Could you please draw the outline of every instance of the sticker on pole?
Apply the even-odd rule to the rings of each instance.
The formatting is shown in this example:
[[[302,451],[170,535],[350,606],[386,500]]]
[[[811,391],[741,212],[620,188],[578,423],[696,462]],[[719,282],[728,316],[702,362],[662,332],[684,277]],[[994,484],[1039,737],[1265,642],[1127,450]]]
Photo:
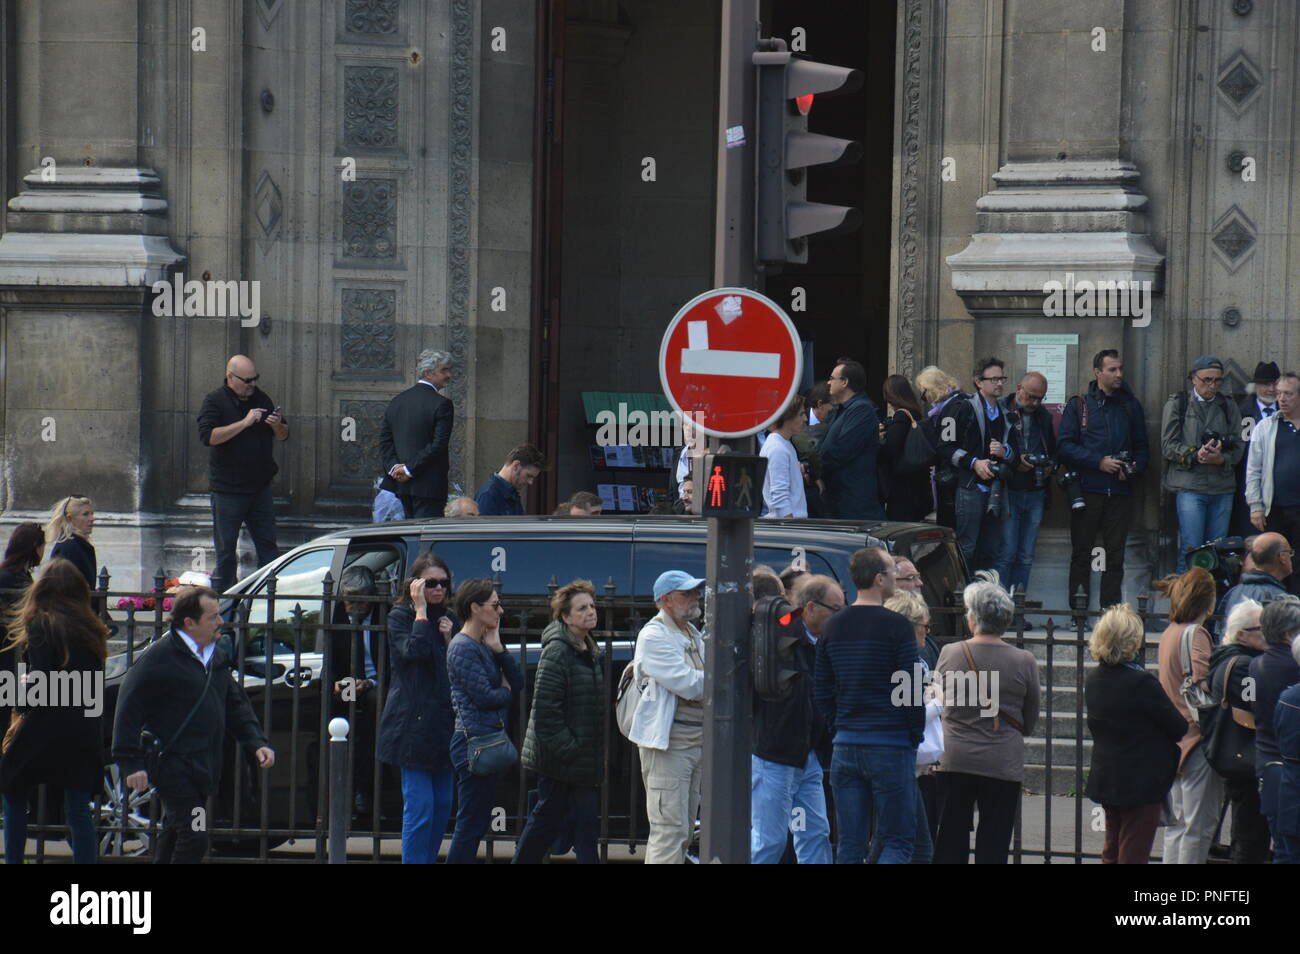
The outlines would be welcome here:
[[[701,294],[683,306],[671,321],[662,340],[659,366],[662,388],[672,408],[695,421],[704,433],[717,438],[735,438],[756,434],[776,420],[795,395],[802,376],[803,349],[794,325],[781,307],[756,291],[740,288],[720,288]]]

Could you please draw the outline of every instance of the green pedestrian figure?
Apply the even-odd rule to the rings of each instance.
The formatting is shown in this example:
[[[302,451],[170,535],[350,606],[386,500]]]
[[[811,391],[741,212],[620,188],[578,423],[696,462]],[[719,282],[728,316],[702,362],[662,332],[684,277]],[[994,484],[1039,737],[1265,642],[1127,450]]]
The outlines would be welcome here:
[[[738,491],[735,501],[735,507],[738,509],[747,509],[752,507],[751,488],[752,490],[753,482],[748,468],[741,468],[738,483]]]

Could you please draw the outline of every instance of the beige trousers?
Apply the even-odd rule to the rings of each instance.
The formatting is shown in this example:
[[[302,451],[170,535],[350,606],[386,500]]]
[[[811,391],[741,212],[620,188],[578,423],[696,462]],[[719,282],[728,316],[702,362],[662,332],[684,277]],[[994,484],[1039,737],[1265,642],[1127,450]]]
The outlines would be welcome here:
[[[646,791],[648,816],[650,828],[644,864],[682,864],[692,837],[701,799],[702,783],[702,745],[679,746],[671,742],[668,751],[639,747],[643,779]]]

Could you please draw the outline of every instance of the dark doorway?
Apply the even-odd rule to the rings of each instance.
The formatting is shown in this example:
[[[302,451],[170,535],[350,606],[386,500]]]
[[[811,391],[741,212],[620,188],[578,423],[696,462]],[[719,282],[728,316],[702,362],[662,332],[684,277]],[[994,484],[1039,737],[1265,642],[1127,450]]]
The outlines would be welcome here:
[[[862,142],[864,153],[861,163],[810,169],[807,194],[809,200],[861,208],[864,224],[855,232],[811,240],[807,265],[788,265],[780,274],[766,277],[766,293],[786,308],[802,336],[813,344],[813,380],[826,380],[838,356],[857,358],[868,372],[868,396],[877,403],[889,365],[889,331],[896,10],[896,0],[874,0],[868,3],[811,3],[806,0],[771,0],[764,4],[764,34],[791,42],[801,28],[808,58],[864,71],[863,88],[854,94],[816,99],[809,117],[809,131]],[[804,289],[804,311],[793,310],[796,288]]]

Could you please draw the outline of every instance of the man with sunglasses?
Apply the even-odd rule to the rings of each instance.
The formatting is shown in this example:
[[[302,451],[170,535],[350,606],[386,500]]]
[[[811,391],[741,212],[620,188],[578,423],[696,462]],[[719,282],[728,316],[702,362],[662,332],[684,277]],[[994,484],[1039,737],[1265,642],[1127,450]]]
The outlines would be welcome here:
[[[1001,511],[989,507],[993,486],[1001,480],[998,465],[1003,464],[1001,471],[1009,475],[1009,465],[1017,457],[1012,445],[1016,438],[1005,411],[999,403],[1007,379],[1002,361],[994,356],[977,361],[972,376],[976,391],[970,398],[950,402],[941,416],[938,425],[940,437],[939,460],[957,474],[955,534],[965,560],[971,570],[993,569],[1000,559],[1003,539]]]
[[[237,545],[241,526],[246,525],[254,542],[259,568],[278,556],[271,482],[278,470],[272,454],[273,440],[286,441],[290,432],[281,410],[257,385],[260,377],[251,358],[236,354],[227,363],[225,383],[205,397],[197,419],[200,441],[210,448],[209,479],[216,559],[213,587],[221,594],[235,582],[238,574]]]
[[[1165,461],[1164,488],[1175,495],[1180,537],[1177,573],[1185,571],[1187,550],[1227,535],[1231,519],[1233,498],[1236,488],[1236,467],[1243,454],[1238,409],[1220,390],[1224,377],[1223,362],[1213,355],[1202,355],[1196,359],[1188,376],[1191,388],[1169,398],[1163,409],[1161,434],[1162,454]]]

